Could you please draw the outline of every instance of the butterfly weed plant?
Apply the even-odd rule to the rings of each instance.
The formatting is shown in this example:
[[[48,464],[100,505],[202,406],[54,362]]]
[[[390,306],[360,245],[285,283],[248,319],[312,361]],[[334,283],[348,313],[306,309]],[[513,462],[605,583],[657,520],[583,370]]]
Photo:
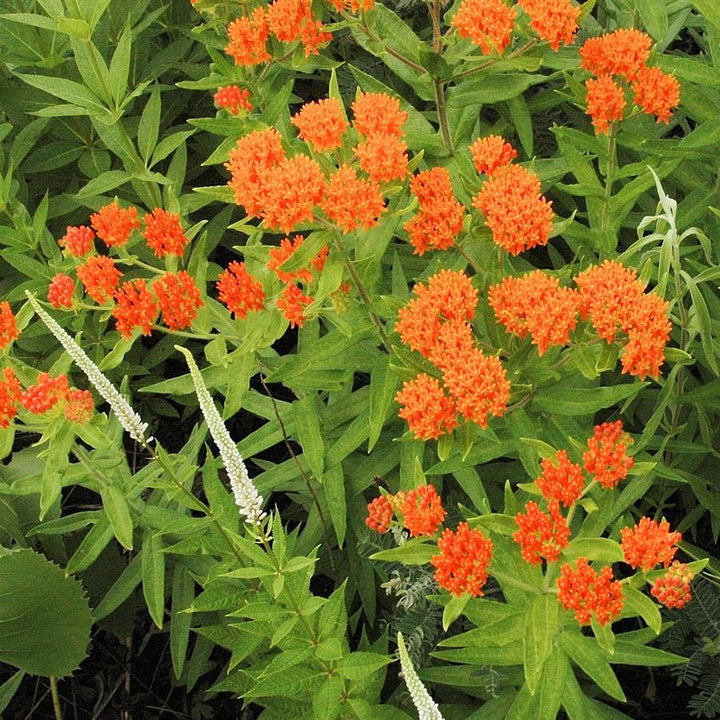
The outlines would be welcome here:
[[[718,296],[717,63],[720,15],[712,3],[651,0],[472,0],[383,3],[367,0],[177,1],[45,0],[35,3],[0,1],[6,102],[0,127],[0,353],[0,574],[19,591],[0,606],[9,623],[0,654],[9,671],[0,687],[0,711],[22,704],[25,673],[48,677],[55,718],[68,714],[67,688],[93,659],[91,627],[114,628],[125,640],[142,627],[168,635],[168,678],[197,717],[229,697],[239,717],[256,720],[440,720],[644,718],[659,716],[650,692],[637,691],[638,672],[699,683],[688,712],[715,712],[712,637],[700,648],[693,595],[711,598],[720,567],[713,553],[720,529],[717,483]],[[59,597],[56,607],[33,611],[44,583]],[[139,603],[143,609],[119,630],[113,619]],[[137,689],[131,676],[124,690],[128,706]]]

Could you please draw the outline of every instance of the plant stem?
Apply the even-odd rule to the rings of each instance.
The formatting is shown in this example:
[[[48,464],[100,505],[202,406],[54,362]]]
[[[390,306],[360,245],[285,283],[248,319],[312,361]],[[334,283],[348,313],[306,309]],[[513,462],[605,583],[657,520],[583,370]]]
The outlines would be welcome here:
[[[502,60],[509,60],[514,59],[533,47],[539,41],[536,39],[532,39],[524,45],[507,55],[493,58],[478,66],[454,75],[454,79],[460,79],[469,76],[493,66]]]
[[[50,688],[52,699],[54,712],[56,720],[63,720],[63,717],[60,703],[60,699],[57,684],[57,680],[54,675],[49,676]]]
[[[452,155],[454,151],[452,139],[449,127],[444,89],[445,82],[438,78],[433,78],[434,89],[437,114],[444,145],[450,154]],[[441,55],[442,49],[442,35],[440,23],[440,0],[433,0],[432,6],[429,6],[433,30],[433,47],[434,51],[437,55]]]

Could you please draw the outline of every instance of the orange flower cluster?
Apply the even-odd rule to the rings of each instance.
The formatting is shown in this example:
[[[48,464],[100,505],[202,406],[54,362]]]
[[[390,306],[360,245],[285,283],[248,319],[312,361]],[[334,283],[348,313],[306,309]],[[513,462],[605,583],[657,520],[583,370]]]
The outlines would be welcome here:
[[[333,6],[336,11],[340,12],[344,11],[357,12],[361,10],[365,11],[373,9],[375,5],[375,0],[327,0]]]
[[[607,260],[601,265],[592,267],[577,276],[576,280],[579,290],[579,311],[583,319],[590,319],[599,336],[608,342],[613,343],[618,328],[629,337],[623,349],[622,362],[623,370],[642,379],[647,375],[657,378],[664,359],[664,349],[669,337],[671,326],[668,320],[669,304],[656,294],[645,292],[646,285],[638,280],[636,272],[615,261]]]
[[[6,348],[11,342],[19,337],[16,319],[12,311],[8,301],[0,301],[0,348]]]
[[[93,244],[95,233],[92,228],[85,226],[81,226],[75,227],[71,226],[67,226],[66,233],[58,242],[61,247],[67,250],[70,255],[75,256],[83,256],[88,254],[93,248]]]
[[[522,0],[518,0],[518,5],[526,12],[530,19],[532,27],[542,40],[547,41],[553,50],[557,51],[561,43],[568,45],[573,44],[575,34],[578,28],[578,21],[581,11],[580,6],[575,6],[568,0]]]
[[[254,278],[247,270],[244,262],[231,261],[227,269],[222,272],[216,284],[220,301],[225,304],[229,311],[242,319],[246,317],[249,312],[263,309],[265,297],[262,283]]]
[[[242,108],[248,112],[252,111],[253,106],[249,99],[251,94],[247,88],[243,89],[236,85],[228,85],[219,88],[214,95],[214,100],[218,107],[226,109],[233,115],[238,115]]]
[[[526,504],[525,513],[518,513],[515,517],[515,521],[519,529],[512,537],[521,547],[521,553],[524,560],[532,565],[540,564],[544,558],[548,562],[555,562],[559,557],[560,553],[568,544],[570,533],[570,529],[560,511],[559,503],[555,500],[551,500],[548,504],[549,514],[543,512],[535,502],[530,501]]]
[[[410,491],[401,491],[395,495],[382,495],[376,498],[367,505],[368,515],[366,519],[367,526],[381,533],[386,532],[391,524],[393,514],[398,514],[401,526],[408,531],[413,538],[422,535],[434,535],[446,516],[446,512],[442,505],[441,499],[433,485],[429,484]]]
[[[232,57],[238,66],[251,66],[267,62],[273,58],[267,50],[267,41],[269,37],[267,10],[263,7],[258,7],[253,12],[252,16],[243,16],[231,22],[227,29],[229,42],[224,51]]]
[[[344,115],[343,109],[339,101],[333,97],[313,102],[305,103],[297,114],[291,117],[291,122],[298,128],[300,138],[306,142],[317,152],[326,152],[342,146],[342,137],[349,125]]]
[[[40,372],[36,385],[30,385],[22,392],[19,382],[10,368],[3,370],[4,381],[0,381],[0,427],[7,428],[10,421],[15,417],[17,410],[15,403],[22,405],[25,409],[34,414],[44,414],[60,403],[64,415],[68,420],[82,424],[88,423],[95,408],[91,392],[70,387],[67,376],[63,374],[54,377],[46,372]]]
[[[465,214],[464,207],[455,198],[449,173],[446,168],[436,167],[429,170],[420,172],[411,179],[410,184],[411,191],[417,196],[421,212],[403,225],[414,248],[414,254],[423,255],[429,248],[443,250],[453,246],[455,239],[462,229]]]
[[[470,280],[464,273],[444,270],[430,278],[428,285],[415,284],[416,297],[400,310],[396,330],[404,343],[431,360],[442,373],[443,382],[457,411],[465,418],[486,427],[488,415],[501,416],[505,411],[510,393],[510,384],[500,360],[493,356],[488,357],[475,346],[469,321],[473,318],[477,301],[477,293]],[[425,378],[420,377],[406,384],[395,400],[404,404],[399,416],[408,419],[412,431],[419,437],[436,437],[443,430],[449,432],[455,423],[443,390]],[[434,413],[423,420],[426,400],[422,394],[425,390],[433,393]]]
[[[156,296],[158,308],[162,314],[162,321],[172,330],[181,330],[191,325],[197,314],[197,310],[204,305],[200,292],[190,274],[183,270],[176,274],[167,272],[152,283],[152,290]]]
[[[407,492],[398,493],[398,506],[403,519],[404,526],[409,532],[412,538],[422,535],[434,535],[437,529],[442,523],[446,515],[446,511],[442,506],[442,502],[433,485],[429,484]]]
[[[477,166],[493,172],[473,199],[473,205],[486,215],[486,225],[491,229],[494,242],[514,255],[537,246],[546,245],[552,228],[553,213],[550,202],[540,194],[540,182],[536,175],[519,165],[513,164],[500,165],[508,156],[507,151],[501,148],[501,154],[487,152],[498,145],[494,142],[487,148],[479,146],[474,153]]]
[[[582,626],[590,623],[593,615],[601,626],[617,618],[622,611],[624,597],[621,582],[613,580],[612,569],[607,566],[602,569],[599,575],[591,568],[586,558],[577,558],[574,569],[570,564],[564,564],[561,568],[561,577],[557,580],[558,600],[565,609],[574,611],[577,622]]]
[[[407,421],[411,431],[418,439],[437,439],[441,434],[450,434],[457,424],[456,418],[457,412],[453,399],[447,396],[438,380],[424,373],[420,373],[413,380],[404,382],[402,390],[395,395],[395,400],[403,406],[399,412],[399,417]]]
[[[655,67],[651,68],[646,66],[653,40],[645,33],[635,29],[620,29],[605,35],[587,40],[580,49],[581,65],[598,77],[587,81],[587,109],[597,133],[608,133],[610,124],[622,119],[626,104],[625,95],[629,83],[634,96],[633,103],[641,107],[643,111],[656,117],[658,122],[668,123],[672,109],[679,104],[679,84],[676,78]]]
[[[435,578],[439,585],[457,596],[467,593],[474,597],[480,596],[484,594],[482,589],[487,580],[487,570],[492,554],[492,541],[484,536],[480,529],[470,529],[466,522],[460,522],[456,532],[446,528],[438,542],[439,554],[432,557],[431,562],[436,569]]]
[[[352,167],[343,164],[336,172],[330,175],[325,189],[325,193],[320,205],[326,216],[340,228],[344,234],[361,227],[367,230],[375,226],[378,219],[385,209],[385,203],[377,181],[360,178]]]
[[[117,303],[112,313],[116,321],[116,328],[124,338],[130,338],[135,328],[139,328],[143,335],[150,335],[152,331],[152,326],[158,314],[158,308],[152,295],[148,289],[144,279],[125,281],[115,292],[114,297]]]
[[[627,449],[633,440],[628,434],[623,431],[622,421],[618,420],[612,423],[604,423],[595,427],[593,437],[588,440],[587,451],[583,453],[583,461],[586,472],[592,476],[604,489],[613,489],[621,480],[626,477],[634,462],[633,458],[627,455]]]
[[[657,522],[644,516],[634,528],[625,527],[621,531],[621,543],[625,560],[633,569],[641,567],[643,571],[652,570],[657,564],[662,563],[666,569],[674,557],[677,550],[675,546],[683,538],[680,532],[671,532],[668,521]]]
[[[136,207],[122,208],[114,202],[103,207],[97,212],[90,216],[91,224],[97,235],[108,247],[121,246],[127,243],[133,230],[140,229]]]
[[[569,332],[576,327],[578,308],[578,292],[568,288],[561,288],[558,279],[540,270],[536,270],[521,277],[507,277],[499,284],[489,287],[488,300],[497,318],[506,328],[508,332],[513,332],[522,337],[529,333],[541,357],[551,345],[566,345],[569,341]]]
[[[47,299],[56,308],[64,307],[68,308],[72,307],[75,284],[71,276],[63,273],[57,273],[52,279],[48,289]]]
[[[502,137],[495,135],[490,135],[485,137],[477,139],[469,148],[471,152],[476,169],[479,174],[486,174],[490,176],[499,168],[509,165],[513,159],[517,157],[517,150],[509,143],[505,142]]]
[[[542,473],[536,480],[536,484],[546,499],[551,502],[555,501],[561,503],[566,507],[573,505],[581,496],[585,483],[580,466],[571,462],[565,450],[559,450],[556,455],[557,466],[551,458],[545,458],[541,461]]]
[[[515,17],[514,11],[501,0],[463,0],[457,12],[451,21],[451,25],[457,28],[461,37],[470,39],[472,43],[479,46],[484,54],[496,53],[501,54],[510,43]]]
[[[687,565],[675,560],[667,570],[665,574],[656,580],[651,589],[651,594],[661,603],[669,608],[680,609],[692,599],[690,583],[696,574]]]
[[[283,290],[281,296],[276,300],[276,305],[290,324],[291,329],[296,326],[302,327],[305,320],[304,309],[313,302],[313,298],[307,295],[296,285],[292,284],[287,284]]]
[[[77,268],[77,277],[82,282],[85,291],[97,304],[105,304],[111,300],[118,285],[122,273],[116,268],[114,260],[107,256],[92,256],[82,265]]]
[[[380,495],[372,500],[367,506],[368,515],[365,520],[367,526],[371,529],[382,534],[388,531],[392,521],[393,511],[393,506],[390,500],[384,495]]]
[[[151,213],[144,216],[145,229],[142,234],[148,245],[159,259],[169,255],[183,257],[185,247],[189,241],[185,235],[181,225],[179,215],[175,213],[169,213],[160,208],[156,208]]]
[[[20,384],[12,368],[7,367],[2,370],[2,376],[0,379],[0,428],[7,429],[17,413],[17,404],[20,398],[21,388]]]
[[[353,127],[359,134],[367,137],[379,135],[391,136],[398,139],[404,136],[403,126],[408,118],[408,112],[401,111],[399,100],[385,93],[360,93],[352,105],[353,119]]]

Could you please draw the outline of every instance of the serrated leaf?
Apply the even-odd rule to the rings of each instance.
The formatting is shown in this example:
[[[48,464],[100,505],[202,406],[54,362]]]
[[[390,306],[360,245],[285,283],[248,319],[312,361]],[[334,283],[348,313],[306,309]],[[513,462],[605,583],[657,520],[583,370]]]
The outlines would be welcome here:
[[[369,652],[354,652],[346,656],[338,663],[337,670],[346,679],[359,681],[376,672],[393,661],[391,657]]]
[[[81,584],[74,578],[66,576],[60,568],[28,548],[8,553],[0,557],[0,660],[31,674],[47,676],[64,677],[71,674],[86,656],[92,624],[90,609]]]

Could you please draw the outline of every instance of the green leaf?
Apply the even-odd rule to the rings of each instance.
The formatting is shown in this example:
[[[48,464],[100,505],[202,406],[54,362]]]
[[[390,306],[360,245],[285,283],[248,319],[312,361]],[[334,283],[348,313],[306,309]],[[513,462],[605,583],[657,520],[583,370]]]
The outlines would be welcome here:
[[[298,440],[303,450],[303,454],[311,470],[317,479],[322,477],[324,466],[324,443],[319,421],[319,403],[315,394],[308,392],[301,397],[293,406],[293,412]]]
[[[605,692],[617,700],[625,702],[626,698],[615,674],[605,658],[604,654],[600,649],[595,638],[583,637],[579,630],[566,630],[559,635],[560,646],[575,664],[584,672]]]
[[[130,596],[140,583],[142,578],[141,563],[141,555],[137,554],[131,561],[107,592],[101,601],[93,611],[92,613],[94,621],[97,622],[108,616],[116,609]]]
[[[128,182],[132,179],[129,173],[123,170],[109,170],[99,175],[91,180],[76,193],[75,197],[79,198],[97,195],[101,195],[122,185]]]
[[[0,686],[0,713],[4,712],[10,702],[13,698],[25,675],[25,671],[19,670]]]
[[[322,476],[322,487],[329,510],[331,519],[337,538],[339,547],[342,547],[345,538],[347,521],[347,510],[343,470],[342,463],[339,462],[331,468],[325,470]]]
[[[338,715],[338,711],[341,704],[341,696],[343,692],[343,683],[341,678],[336,675],[329,675],[323,682],[317,691],[313,693],[312,702],[313,716],[314,720],[334,720]]]
[[[697,10],[720,32],[720,8],[714,0],[691,0],[693,6]]]
[[[32,86],[65,101],[89,111],[94,115],[102,117],[109,117],[110,113],[98,97],[82,84],[62,78],[37,75],[31,75],[17,74],[23,81]]]
[[[116,105],[120,105],[127,91],[127,86],[130,66],[132,45],[132,33],[130,24],[127,23],[119,39],[114,53],[110,63],[108,78],[109,88],[113,96]]]
[[[71,674],[86,656],[92,622],[89,606],[81,583],[74,578],[66,576],[60,568],[32,550],[24,549],[8,552],[0,557],[0,660],[35,675],[63,677]]]
[[[338,664],[337,668],[342,677],[348,680],[353,680],[358,681],[363,680],[393,661],[391,657],[369,652],[353,652],[343,658]]]
[[[531,694],[534,695],[542,675],[545,662],[552,652],[558,625],[559,604],[555,595],[540,595],[534,599],[526,617],[523,645],[525,682]]]
[[[68,562],[66,568],[66,574],[72,574],[79,573],[88,568],[99,556],[113,538],[113,530],[106,516],[102,516],[92,528],[88,532]]]
[[[189,639],[190,627],[192,620],[192,615],[183,611],[190,607],[195,597],[195,582],[189,570],[179,563],[175,567],[173,573],[172,598],[170,629],[170,642],[172,663],[175,676],[179,681],[183,671]]]
[[[116,485],[111,484],[105,487],[101,490],[101,497],[104,510],[107,516],[114,534],[119,543],[127,550],[133,550],[133,530],[134,528],[129,506],[122,490]]]
[[[442,620],[443,626],[443,630],[447,631],[450,626],[463,612],[471,598],[469,594],[465,593],[459,596],[452,595],[444,608]]]
[[[159,132],[161,109],[161,102],[160,91],[156,88],[154,88],[146,104],[140,119],[137,138],[139,151],[147,166],[156,145]]]
[[[279,266],[279,270],[290,273],[309,267],[312,261],[324,246],[328,246],[332,243],[333,233],[324,230],[310,233],[302,244]]]
[[[692,301],[692,307],[696,315],[699,324],[702,347],[709,365],[716,375],[720,374],[718,367],[713,341],[710,316],[708,308],[702,293],[693,278],[685,271],[679,271],[684,280],[690,292]]]
[[[591,620],[591,627],[596,640],[607,656],[613,656],[615,649],[615,637],[610,623],[602,625],[593,617]]]
[[[650,383],[637,381],[633,383],[608,387],[586,388],[570,387],[564,383],[553,386],[549,388],[538,390],[533,397],[533,404],[537,409],[561,415],[576,416],[590,415],[602,409],[610,407],[626,399],[635,395]]]
[[[380,436],[399,383],[399,378],[390,367],[391,356],[384,354],[377,357],[371,370],[368,419],[369,427],[368,454],[372,450]]]
[[[666,666],[686,663],[688,658],[669,652],[624,640],[617,638],[615,645],[615,653],[607,659],[614,664],[641,665],[639,666],[655,667]]]
[[[623,590],[624,597],[623,612],[623,616],[629,616],[640,615],[648,625],[657,635],[662,631],[662,618],[657,604],[650,598],[639,590],[630,586],[625,586]]]
[[[478,77],[475,82],[467,81],[448,91],[448,105],[453,107],[476,106],[484,104],[491,104],[509,100],[521,94],[530,87],[535,84],[547,82],[548,77],[540,74],[520,73],[506,73]]]
[[[537,720],[555,720],[563,699],[567,675],[571,672],[564,654],[559,648],[555,648],[546,660],[538,691]]]
[[[634,0],[634,7],[640,15],[644,25],[648,32],[657,43],[663,40],[668,31],[668,24],[667,5],[665,0]]]
[[[407,565],[421,565],[429,563],[432,556],[437,554],[438,550],[436,544],[428,542],[427,539],[421,537],[410,539],[398,547],[392,548],[375,553],[369,557],[372,560],[379,560],[391,562],[397,562]]]
[[[570,543],[562,552],[563,559],[570,563],[581,557],[584,557],[592,561],[601,561],[607,563],[621,562],[624,558],[623,552],[621,546],[615,541],[608,538],[600,538],[581,537],[573,539]]]
[[[165,591],[165,556],[163,549],[162,536],[149,532],[143,537],[142,552],[142,575],[143,593],[150,616],[158,628],[162,629],[164,617]]]

